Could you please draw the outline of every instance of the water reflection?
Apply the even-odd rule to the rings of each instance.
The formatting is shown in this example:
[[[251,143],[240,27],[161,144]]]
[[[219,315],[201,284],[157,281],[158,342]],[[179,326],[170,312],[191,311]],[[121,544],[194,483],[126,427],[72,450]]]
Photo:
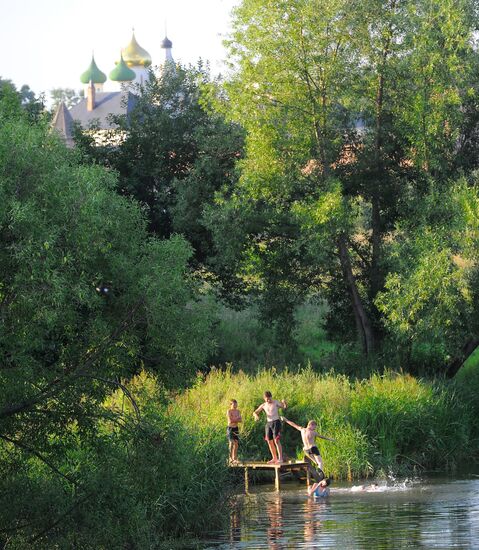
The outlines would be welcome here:
[[[312,544],[318,537],[321,526],[321,512],[324,512],[327,503],[323,501],[320,502],[316,501],[312,498],[307,498],[303,509],[304,511],[304,542]]]
[[[407,548],[479,548],[479,478],[463,480],[442,480],[384,486],[377,492],[355,492],[346,484],[333,486],[329,499],[316,500],[307,497],[304,487],[296,484],[284,485],[281,492],[277,493],[269,487],[256,487],[253,492],[238,499],[238,507],[232,511],[229,533],[219,534],[205,547],[225,549],[270,549],[275,550],[329,548],[386,549]]]
[[[280,493],[278,493],[266,503],[266,508],[268,519],[267,535],[269,546],[272,550],[280,550],[279,542],[281,541],[283,534],[282,509],[282,498]]]
[[[232,510],[230,517],[230,542],[237,542],[241,541],[241,510],[238,503]]]

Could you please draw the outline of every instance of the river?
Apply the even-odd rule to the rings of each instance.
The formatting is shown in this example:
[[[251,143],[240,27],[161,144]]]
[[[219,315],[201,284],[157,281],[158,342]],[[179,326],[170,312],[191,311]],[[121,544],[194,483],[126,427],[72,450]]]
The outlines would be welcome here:
[[[226,532],[216,533],[204,547],[216,550],[237,549],[268,549],[272,550],[295,549],[333,548],[343,550],[355,549],[450,548],[468,549],[479,548],[479,475],[469,474],[463,478],[379,481],[376,487],[365,481],[365,490],[358,484],[332,483],[330,496],[326,499],[308,498],[304,487],[295,482],[285,483],[278,494],[271,485],[254,486],[248,495],[238,496],[237,510],[232,513],[231,524]]]

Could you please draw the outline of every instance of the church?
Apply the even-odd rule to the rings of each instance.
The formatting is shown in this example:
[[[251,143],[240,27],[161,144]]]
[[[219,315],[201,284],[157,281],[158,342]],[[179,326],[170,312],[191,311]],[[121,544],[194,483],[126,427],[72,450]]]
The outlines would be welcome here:
[[[63,102],[58,106],[52,121],[52,126],[62,137],[68,147],[74,147],[72,128],[74,122],[80,123],[83,128],[88,129],[93,125],[98,129],[95,133],[95,139],[101,142],[102,134],[111,134],[110,130],[114,129],[115,125],[111,121],[111,115],[127,115],[134,108],[136,101],[136,96],[133,92],[135,85],[141,85],[148,79],[149,71],[152,61],[150,54],[137,43],[134,30],[130,43],[121,50],[120,58],[113,70],[109,74],[109,81],[110,87],[120,87],[120,91],[104,91],[104,86],[108,79],[106,75],[98,68],[93,55],[88,69],[80,75],[80,80],[85,87],[85,95],[80,102],[68,109]],[[166,36],[160,44],[166,55],[161,64],[174,63],[172,52],[172,42]]]

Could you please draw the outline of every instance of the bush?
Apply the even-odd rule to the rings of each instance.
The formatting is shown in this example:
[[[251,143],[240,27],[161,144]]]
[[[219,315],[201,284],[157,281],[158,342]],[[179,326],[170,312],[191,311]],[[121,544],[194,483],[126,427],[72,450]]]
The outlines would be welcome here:
[[[8,462],[2,464],[2,485],[8,489],[0,493],[3,526],[8,526],[10,548],[45,547],[96,549],[123,548],[131,549],[158,548],[167,541],[194,539],[223,524],[231,490],[222,439],[197,433],[196,424],[184,424],[178,415],[171,414],[167,394],[154,377],[143,372],[127,384],[128,395],[132,397],[141,414],[139,418],[129,398],[120,389],[107,399],[101,417],[97,422],[98,434],[94,437],[78,437],[77,427],[71,424],[66,431],[66,439],[70,439],[64,463],[57,462],[58,471],[71,471],[69,478],[77,481],[73,485],[33,455],[27,462],[19,453],[17,465],[13,467],[11,455]]]

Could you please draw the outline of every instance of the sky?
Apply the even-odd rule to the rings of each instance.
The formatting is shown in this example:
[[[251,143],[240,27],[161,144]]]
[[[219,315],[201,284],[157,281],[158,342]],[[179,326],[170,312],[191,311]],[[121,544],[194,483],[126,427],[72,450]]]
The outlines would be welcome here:
[[[168,36],[173,44],[172,53],[175,60],[184,64],[195,63],[200,58],[210,61],[213,73],[221,72],[225,53],[222,42],[228,32],[231,10],[240,0],[10,0],[0,0],[0,78],[12,80],[18,89],[25,83],[38,95],[44,91],[48,98],[51,88],[64,88],[83,89],[79,77],[89,66],[93,50],[98,68],[108,75],[119,58],[121,49],[130,42],[133,27],[138,43],[151,54],[154,66],[164,60],[164,52],[160,46],[166,27]]]

